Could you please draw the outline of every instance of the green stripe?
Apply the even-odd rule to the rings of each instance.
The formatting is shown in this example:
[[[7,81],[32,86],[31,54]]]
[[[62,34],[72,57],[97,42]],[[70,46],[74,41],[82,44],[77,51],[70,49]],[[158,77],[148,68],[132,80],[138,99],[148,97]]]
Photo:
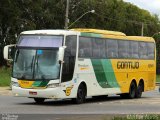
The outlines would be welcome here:
[[[106,88],[119,87],[119,86],[116,79],[112,66],[111,61],[106,59],[91,59],[91,60],[93,67],[96,77],[97,80],[99,84],[102,88]]]
[[[105,74],[106,77],[109,85],[112,87],[119,87],[118,83],[117,82],[113,68],[111,62],[112,61],[107,59],[103,59],[101,60],[102,64]]]
[[[32,85],[32,87],[45,87],[48,83],[49,81],[42,80],[40,81],[35,81]]]
[[[94,70],[97,80],[99,84],[102,88],[109,88],[112,86],[109,85],[107,80],[106,77],[102,64],[100,59],[91,59]]]

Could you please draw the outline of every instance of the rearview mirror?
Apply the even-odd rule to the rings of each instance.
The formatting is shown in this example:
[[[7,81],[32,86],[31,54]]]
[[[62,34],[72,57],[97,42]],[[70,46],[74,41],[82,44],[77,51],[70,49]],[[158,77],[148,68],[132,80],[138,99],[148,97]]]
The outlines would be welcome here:
[[[11,44],[13,45],[8,45],[4,47],[3,56],[4,54],[4,59],[8,60],[9,61],[13,61],[13,59],[14,57],[16,44]]]
[[[58,61],[63,62],[64,56],[64,54],[66,46],[61,46],[63,47],[59,47],[59,48]]]

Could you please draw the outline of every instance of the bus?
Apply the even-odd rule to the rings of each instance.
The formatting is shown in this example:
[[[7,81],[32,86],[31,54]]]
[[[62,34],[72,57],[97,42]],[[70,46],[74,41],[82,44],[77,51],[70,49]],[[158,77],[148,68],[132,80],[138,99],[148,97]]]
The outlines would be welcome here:
[[[155,88],[156,74],[156,47],[154,39],[150,37],[134,36],[127,36],[122,32],[94,29],[89,29],[75,28],[77,29],[65,30],[42,30],[24,31],[19,35],[17,45],[4,46],[4,58],[10,61],[9,57],[11,46],[16,48],[13,60],[13,67],[11,81],[12,91],[14,96],[33,98],[36,103],[43,103],[47,99],[70,99],[79,104],[84,103],[87,97],[98,96],[106,96],[112,94],[119,95],[125,98],[139,98],[142,96],[142,92],[156,89]]]

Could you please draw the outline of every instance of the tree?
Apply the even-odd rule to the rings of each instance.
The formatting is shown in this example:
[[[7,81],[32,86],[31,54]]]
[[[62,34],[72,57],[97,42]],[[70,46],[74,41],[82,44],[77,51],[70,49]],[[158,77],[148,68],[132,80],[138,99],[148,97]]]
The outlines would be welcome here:
[[[141,9],[136,6],[129,3],[126,3],[122,0],[70,0],[69,18],[71,23],[73,22],[83,14],[86,12],[94,9],[97,12],[93,14],[87,14],[80,19],[79,21],[74,24],[71,28],[91,28],[111,30],[116,31],[120,31],[125,33],[128,35],[141,35],[142,21],[144,24],[144,36],[151,36],[155,33],[160,31],[160,21],[157,15],[151,15],[148,11]],[[64,29],[65,14],[66,0],[9,0],[1,0],[0,3],[0,66],[4,62],[2,53],[4,45],[16,43],[16,37],[20,32],[28,30],[47,29]]]

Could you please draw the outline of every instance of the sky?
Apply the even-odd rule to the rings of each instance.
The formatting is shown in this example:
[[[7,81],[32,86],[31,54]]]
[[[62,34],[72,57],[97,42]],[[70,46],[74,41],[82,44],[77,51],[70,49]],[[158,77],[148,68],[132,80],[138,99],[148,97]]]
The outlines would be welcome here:
[[[159,17],[160,19],[160,0],[123,0],[126,2],[130,2],[139,7],[140,8],[147,10],[152,14],[157,14]]]

